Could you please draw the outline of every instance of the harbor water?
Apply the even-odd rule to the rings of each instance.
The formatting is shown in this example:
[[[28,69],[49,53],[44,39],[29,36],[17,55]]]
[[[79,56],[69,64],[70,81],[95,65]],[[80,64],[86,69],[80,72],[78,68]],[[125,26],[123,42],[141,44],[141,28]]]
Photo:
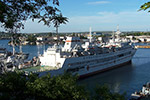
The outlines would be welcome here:
[[[114,92],[120,93],[124,93],[125,92],[127,97],[131,97],[129,96],[136,91],[140,91],[142,88],[143,84],[150,82],[150,49],[138,49],[136,52],[136,53],[132,59],[132,63],[130,64],[125,65],[120,67],[116,69],[115,69],[102,73],[99,74],[85,79],[80,81],[80,83],[86,85],[86,87],[92,91],[93,88],[95,88],[95,86],[99,84],[104,85],[104,84],[108,85],[110,89]]]
[[[132,60],[132,63],[130,64],[125,65],[113,70],[112,70],[102,73],[86,78],[79,81],[79,84],[83,84],[89,89],[92,91],[93,87],[94,89],[96,85],[101,84],[107,84],[113,92],[124,93],[125,91],[128,98],[133,92],[141,90],[142,86],[147,82],[150,81],[150,49],[138,49]],[[31,45],[27,45],[22,47],[24,53],[29,53],[29,60],[33,58],[34,56],[38,56],[38,54],[42,54],[44,49],[47,49],[49,45],[41,46]],[[12,51],[12,47],[8,45],[9,40],[0,40],[0,48],[5,48],[9,51]],[[16,51],[18,52],[19,51],[19,47],[16,47]]]

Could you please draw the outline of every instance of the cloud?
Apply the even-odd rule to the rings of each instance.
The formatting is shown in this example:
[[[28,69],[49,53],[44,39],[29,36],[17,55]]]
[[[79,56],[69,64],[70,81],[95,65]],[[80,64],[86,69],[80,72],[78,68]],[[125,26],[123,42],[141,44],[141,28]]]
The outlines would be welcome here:
[[[111,12],[98,12],[97,15],[93,16],[77,16],[69,18],[71,23],[72,23],[72,22],[77,24],[77,23],[81,24],[84,23],[82,24],[91,23],[96,23],[94,22],[99,23],[119,23],[117,22],[121,23],[119,22],[123,23],[123,22],[127,23],[127,22],[131,23],[135,22],[133,23],[141,23],[139,22],[144,23],[144,22],[147,23],[145,22],[150,21],[149,18],[150,20],[150,15],[144,12],[129,11],[129,12],[127,11],[125,12],[121,12],[117,13]]]
[[[88,30],[88,29],[91,25],[93,27],[95,31],[112,30],[116,30],[116,27],[119,23],[121,30],[128,31],[145,31],[146,29],[150,30],[150,16],[149,14],[144,12],[130,11],[125,11],[123,12],[116,13],[112,12],[98,12],[98,14],[93,16],[76,16],[68,18],[70,19],[70,20],[66,27],[72,27],[72,30],[74,26],[75,27],[74,30],[79,30],[79,29],[83,31]]]
[[[89,2],[86,4],[92,5],[105,4],[112,3],[108,1],[96,1],[94,2]]]
[[[92,16],[75,16],[69,17],[69,23],[68,23],[65,25],[61,25],[59,28],[59,32],[75,32],[88,31],[90,26],[91,26],[93,31],[112,31],[116,30],[116,26],[119,24],[121,32],[122,31],[141,31],[150,30],[150,14],[145,12],[129,11],[124,11],[117,13],[113,12],[109,12],[106,11],[102,12],[96,12],[98,13]],[[54,32],[55,30],[55,28],[53,27],[47,27],[42,24],[43,23],[38,24],[37,21],[33,22],[30,20],[28,20],[25,25],[25,29],[20,31],[23,32],[31,32],[29,33],[38,32]],[[2,31],[1,27],[0,30],[1,31]]]

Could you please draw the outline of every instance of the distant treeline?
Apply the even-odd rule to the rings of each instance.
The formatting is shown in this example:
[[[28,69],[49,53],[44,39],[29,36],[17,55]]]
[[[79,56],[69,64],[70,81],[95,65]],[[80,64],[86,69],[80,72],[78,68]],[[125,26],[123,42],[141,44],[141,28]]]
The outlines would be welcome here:
[[[133,32],[125,34],[125,35],[129,36],[130,35],[137,36],[146,35],[150,35],[150,32]]]
[[[56,36],[57,34],[56,33],[48,32],[42,32],[44,33],[40,32],[42,33],[18,33],[16,34],[21,34],[21,36],[29,37],[27,36],[31,35],[37,37],[47,37]],[[127,36],[131,35],[136,36],[146,35],[150,35],[150,32],[122,32],[121,36]],[[60,33],[57,35],[62,36],[66,36],[67,35],[71,36],[75,36],[87,34],[90,32],[71,32],[69,33]],[[12,33],[0,32],[0,39],[3,38],[10,38],[14,35]],[[102,34],[97,36],[99,36],[106,37],[104,36],[109,36],[114,33],[110,32],[111,31],[98,31],[95,33],[100,33]]]

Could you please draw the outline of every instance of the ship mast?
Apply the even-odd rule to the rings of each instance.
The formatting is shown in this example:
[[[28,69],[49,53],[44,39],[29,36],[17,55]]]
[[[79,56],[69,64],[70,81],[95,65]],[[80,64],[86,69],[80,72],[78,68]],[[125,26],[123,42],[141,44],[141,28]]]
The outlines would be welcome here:
[[[113,30],[113,43],[115,43],[115,32]]]
[[[120,39],[120,33],[121,33],[119,29],[119,25],[117,25],[117,29],[116,33],[117,39]]]
[[[117,31],[119,31],[119,25],[117,25]]]
[[[89,39],[90,37],[90,44],[92,41],[92,35],[90,34],[92,34],[91,30],[92,32],[91,26],[89,30],[90,30],[89,37],[90,35]]]
[[[19,44],[20,42],[19,47],[20,53],[22,53],[22,40],[20,36],[19,38]]]
[[[12,38],[12,42],[13,52],[13,56],[15,53],[15,46],[13,36]]]
[[[19,49],[20,49],[20,53],[22,53],[22,44],[20,44]]]

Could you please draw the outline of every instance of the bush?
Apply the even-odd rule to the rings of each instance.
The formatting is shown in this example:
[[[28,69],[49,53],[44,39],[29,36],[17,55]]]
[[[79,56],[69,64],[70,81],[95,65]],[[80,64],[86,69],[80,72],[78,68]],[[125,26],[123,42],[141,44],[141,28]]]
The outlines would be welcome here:
[[[0,99],[7,99],[7,100],[11,99],[18,100],[23,99],[23,100],[27,99],[44,100],[48,100],[46,99],[53,100],[79,100],[84,99],[84,100],[88,99],[87,93],[84,88],[84,87],[81,86],[76,84],[77,76],[73,76],[69,74],[67,74],[51,77],[50,73],[45,76],[38,78],[39,77],[35,74],[32,74],[28,76],[24,76],[23,73],[7,73],[7,74],[0,76]]]
[[[107,86],[98,86],[95,91],[95,93],[94,95],[90,95],[88,91],[82,86],[77,84],[76,82],[78,77],[77,75],[73,75],[66,73],[65,74],[51,77],[51,75],[50,74],[40,77],[39,78],[37,74],[31,74],[27,76],[26,76],[22,73],[10,72],[12,73],[7,73],[5,74],[0,76],[0,100],[43,100],[90,100],[88,99],[95,100],[125,100],[125,99],[124,95],[121,95],[117,93],[112,93]]]

